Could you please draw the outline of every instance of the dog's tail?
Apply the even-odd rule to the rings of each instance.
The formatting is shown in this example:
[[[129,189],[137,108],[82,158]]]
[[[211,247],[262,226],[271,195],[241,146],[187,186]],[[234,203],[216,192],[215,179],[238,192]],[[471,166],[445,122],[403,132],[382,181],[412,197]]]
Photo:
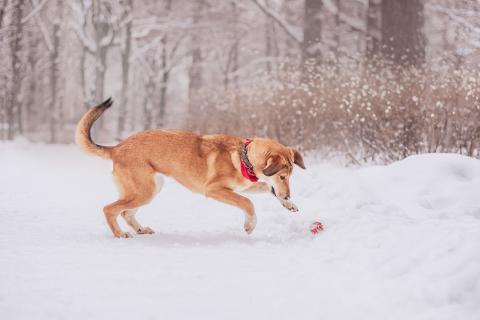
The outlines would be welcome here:
[[[111,97],[103,102],[99,105],[92,108],[86,112],[77,125],[76,132],[75,140],[79,147],[88,153],[107,159],[111,159],[112,147],[101,146],[96,144],[92,141],[91,134],[91,128],[93,124],[103,113],[106,110],[111,106],[113,102]]]

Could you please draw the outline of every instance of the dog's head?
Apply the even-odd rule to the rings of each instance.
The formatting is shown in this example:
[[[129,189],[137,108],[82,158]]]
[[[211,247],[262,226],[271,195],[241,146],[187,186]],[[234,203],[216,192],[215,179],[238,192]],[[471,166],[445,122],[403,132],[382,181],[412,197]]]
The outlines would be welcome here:
[[[303,169],[305,169],[305,165],[302,157],[296,149],[284,146],[275,141],[276,140],[256,138],[253,142],[254,151],[257,168],[261,168],[261,174],[258,175],[259,179],[267,183],[270,187],[273,194],[278,198],[284,200],[288,200],[290,196],[289,179],[293,170],[293,164],[297,165]]]

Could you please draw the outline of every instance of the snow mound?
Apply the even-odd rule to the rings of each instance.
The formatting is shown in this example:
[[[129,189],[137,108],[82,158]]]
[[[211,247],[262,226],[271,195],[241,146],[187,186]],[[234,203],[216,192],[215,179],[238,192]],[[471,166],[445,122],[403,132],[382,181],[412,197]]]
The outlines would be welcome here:
[[[387,166],[347,168],[328,163],[307,164],[307,171],[295,170],[291,182],[293,199],[301,210],[300,214],[288,213],[271,195],[253,195],[259,223],[253,235],[247,237],[242,231],[243,217],[236,209],[190,193],[172,181],[167,181],[165,188],[149,206],[141,209],[137,217],[141,223],[156,230],[157,234],[125,240],[112,238],[100,208],[115,200],[116,192],[110,176],[111,163],[81,154],[74,146],[49,146],[24,143],[0,144],[0,216],[4,225],[0,234],[0,308],[3,319],[110,318],[113,310],[117,319],[271,319],[477,319],[480,312],[480,199],[480,161],[456,155],[432,154],[411,157]],[[325,230],[314,236],[308,232],[308,227],[315,219],[325,224]]]
[[[477,191],[480,186],[480,161],[459,155],[449,154],[429,154],[425,155],[413,156],[388,166],[368,168],[360,170],[359,174],[367,191],[371,193],[372,201],[383,204],[408,217],[415,218],[428,217],[432,215],[442,216],[449,215],[454,218],[464,214],[478,216],[479,212]]]

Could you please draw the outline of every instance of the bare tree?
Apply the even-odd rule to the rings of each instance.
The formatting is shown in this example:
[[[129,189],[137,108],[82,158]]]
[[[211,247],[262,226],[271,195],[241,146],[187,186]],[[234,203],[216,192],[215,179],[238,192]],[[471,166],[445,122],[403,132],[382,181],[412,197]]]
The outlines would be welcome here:
[[[277,59],[279,55],[279,46],[278,42],[277,29],[275,23],[266,15],[265,24],[265,54],[267,59],[266,64],[266,68],[268,73],[270,74]],[[267,8],[270,8],[270,2],[267,0],[265,4]]]
[[[61,38],[63,18],[63,6],[64,2],[61,0],[57,0],[52,9],[54,13],[55,17],[51,22],[51,31],[45,24],[41,11],[42,7],[45,2],[40,3],[36,0],[31,0],[32,6],[32,13],[36,26],[41,32],[44,45],[48,54],[48,82],[50,89],[48,103],[48,111],[46,114],[49,131],[49,137],[48,142],[53,143],[57,142],[58,135],[57,131],[63,126],[63,115],[60,104],[58,102],[60,87],[59,83],[61,78],[60,72]],[[33,55],[31,62],[32,66],[36,58]],[[36,79],[33,79],[32,86],[36,86]],[[33,104],[33,100],[29,104]]]
[[[128,99],[128,94],[130,70],[131,47],[132,45],[132,19],[133,4],[132,0],[125,0],[124,4],[124,9],[123,13],[122,22],[125,26],[122,31],[121,48],[122,79],[121,96],[120,100],[119,113],[118,123],[117,128],[117,135],[120,137],[125,128],[125,115],[127,107]]]
[[[382,25],[381,29],[382,37],[382,48],[384,56],[400,64],[408,64],[419,65],[425,62],[425,40],[422,29],[424,24],[424,7],[423,0],[411,0],[407,1],[387,0],[382,0],[381,5]]]
[[[163,123],[165,115],[167,92],[168,84],[170,76],[170,72],[171,68],[168,67],[169,59],[168,48],[169,36],[168,32],[165,32],[161,40],[161,71],[160,96],[157,115],[155,116],[157,126],[161,127],[165,123]],[[164,9],[167,16],[171,12],[172,6],[172,0],[166,0],[165,7]]]
[[[341,44],[340,41],[340,32],[341,20],[340,20],[342,9],[342,5],[341,0],[336,0],[335,4],[337,9],[335,13],[334,20],[334,28],[335,26],[334,33],[334,44],[335,46],[334,51],[335,57],[339,58],[338,57],[340,53]]]
[[[321,44],[322,46],[322,33],[321,14],[323,6],[323,0],[305,0],[304,7],[303,32],[303,37],[297,34],[289,24],[276,12],[267,7],[267,5],[259,0],[252,0],[255,5],[273,21],[300,47],[302,56],[302,63],[309,61],[311,61],[315,64],[319,64],[322,59]]]
[[[173,17],[174,9],[172,0],[165,0],[160,8],[154,3],[152,9],[154,11],[160,9],[162,18],[154,19],[148,22],[148,32],[142,32],[141,35],[134,35],[134,37],[139,44],[138,51],[134,58],[139,63],[144,73],[145,93],[148,95],[142,100],[145,122],[144,127],[149,128],[153,126],[158,127],[164,126],[166,114],[168,89],[172,70],[187,54],[183,51],[178,53],[183,41],[187,36],[184,26],[180,27],[180,23]],[[165,23],[167,20],[170,24]]]
[[[39,81],[37,75],[37,71],[39,64],[39,57],[42,50],[41,45],[41,36],[34,28],[26,33],[27,43],[28,48],[26,70],[27,68],[28,79],[25,80],[28,89],[25,95],[25,108],[26,114],[31,115],[35,110],[34,106],[36,101],[37,95],[37,85]]]
[[[25,5],[24,0],[17,0],[13,5],[12,12],[10,41],[11,61],[11,86],[10,84],[6,104],[6,119],[8,123],[7,132],[7,139],[12,140],[17,132],[22,132],[22,117],[21,102],[19,101],[21,84],[23,75],[22,72],[22,50],[23,28],[22,19]]]
[[[94,0],[92,4],[92,22],[93,38],[95,45],[95,50],[92,52],[95,56],[95,89],[94,100],[97,102],[101,101],[105,98],[104,93],[105,74],[107,69],[107,56],[108,50],[112,47],[114,38],[113,21],[112,10],[110,4],[107,2],[99,0]]]
[[[3,72],[1,72],[2,76],[0,78],[0,139],[4,140],[6,135],[5,125],[7,125],[6,114],[6,107],[8,100],[7,96],[8,90],[7,86],[8,82],[8,78],[7,67],[4,60],[0,67]],[[0,7],[0,32],[3,32],[3,28],[6,12],[6,8],[8,4],[8,0],[2,0]],[[5,37],[0,37],[0,52],[5,52]]]
[[[105,0],[97,0],[87,1],[83,0],[79,5],[69,3],[75,10],[80,17],[80,21],[73,25],[75,31],[85,51],[94,56],[95,66],[95,74],[93,100],[97,102],[101,101],[105,98],[104,91],[105,76],[107,68],[107,56],[109,49],[113,47],[116,31],[115,17],[112,11],[111,4]]]
[[[198,0],[193,7],[193,20],[191,41],[191,56],[192,60],[191,65],[189,71],[189,109],[191,110],[196,106],[198,102],[195,98],[195,96],[198,92],[202,86],[203,82],[202,71],[202,64],[203,62],[201,34],[202,29],[200,27],[201,19],[205,9],[206,4],[204,0]]]
[[[302,46],[302,60],[304,63],[310,60],[317,64],[321,63],[322,57],[321,49],[320,45],[322,40],[322,26],[320,18],[323,5],[322,0],[305,0],[304,34]]]
[[[49,110],[50,143],[56,142],[57,138],[57,133],[56,127],[58,123],[57,111],[58,87],[58,81],[60,80],[59,73],[60,39],[61,41],[61,23],[63,15],[63,0],[57,0],[56,9],[56,17],[53,22],[53,29],[52,33],[53,37],[52,46],[50,49],[50,74],[51,96],[51,100]],[[60,120],[60,125],[62,124]]]
[[[2,0],[0,6],[0,30],[3,26],[3,22],[5,14],[5,11],[8,4],[8,0]]]
[[[366,43],[366,51],[367,59],[370,59],[379,55],[381,46],[380,41],[381,36],[380,32],[381,24],[381,0],[368,0],[367,17]]]
[[[229,83],[230,74],[233,75],[231,80],[232,80],[235,89],[238,88],[238,74],[237,72],[239,68],[239,46],[241,39],[239,28],[239,9],[235,2],[231,2],[231,6],[233,22],[232,30],[234,42],[233,43],[231,49],[229,53],[229,57],[227,66],[227,75],[225,78],[226,82],[225,83],[225,88],[228,88],[230,81]]]

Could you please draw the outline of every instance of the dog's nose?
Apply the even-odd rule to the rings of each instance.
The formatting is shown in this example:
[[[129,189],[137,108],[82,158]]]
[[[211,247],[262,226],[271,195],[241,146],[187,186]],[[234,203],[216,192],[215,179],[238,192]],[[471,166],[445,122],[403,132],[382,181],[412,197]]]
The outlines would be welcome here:
[[[289,196],[285,196],[284,199],[285,200],[289,200]]]

